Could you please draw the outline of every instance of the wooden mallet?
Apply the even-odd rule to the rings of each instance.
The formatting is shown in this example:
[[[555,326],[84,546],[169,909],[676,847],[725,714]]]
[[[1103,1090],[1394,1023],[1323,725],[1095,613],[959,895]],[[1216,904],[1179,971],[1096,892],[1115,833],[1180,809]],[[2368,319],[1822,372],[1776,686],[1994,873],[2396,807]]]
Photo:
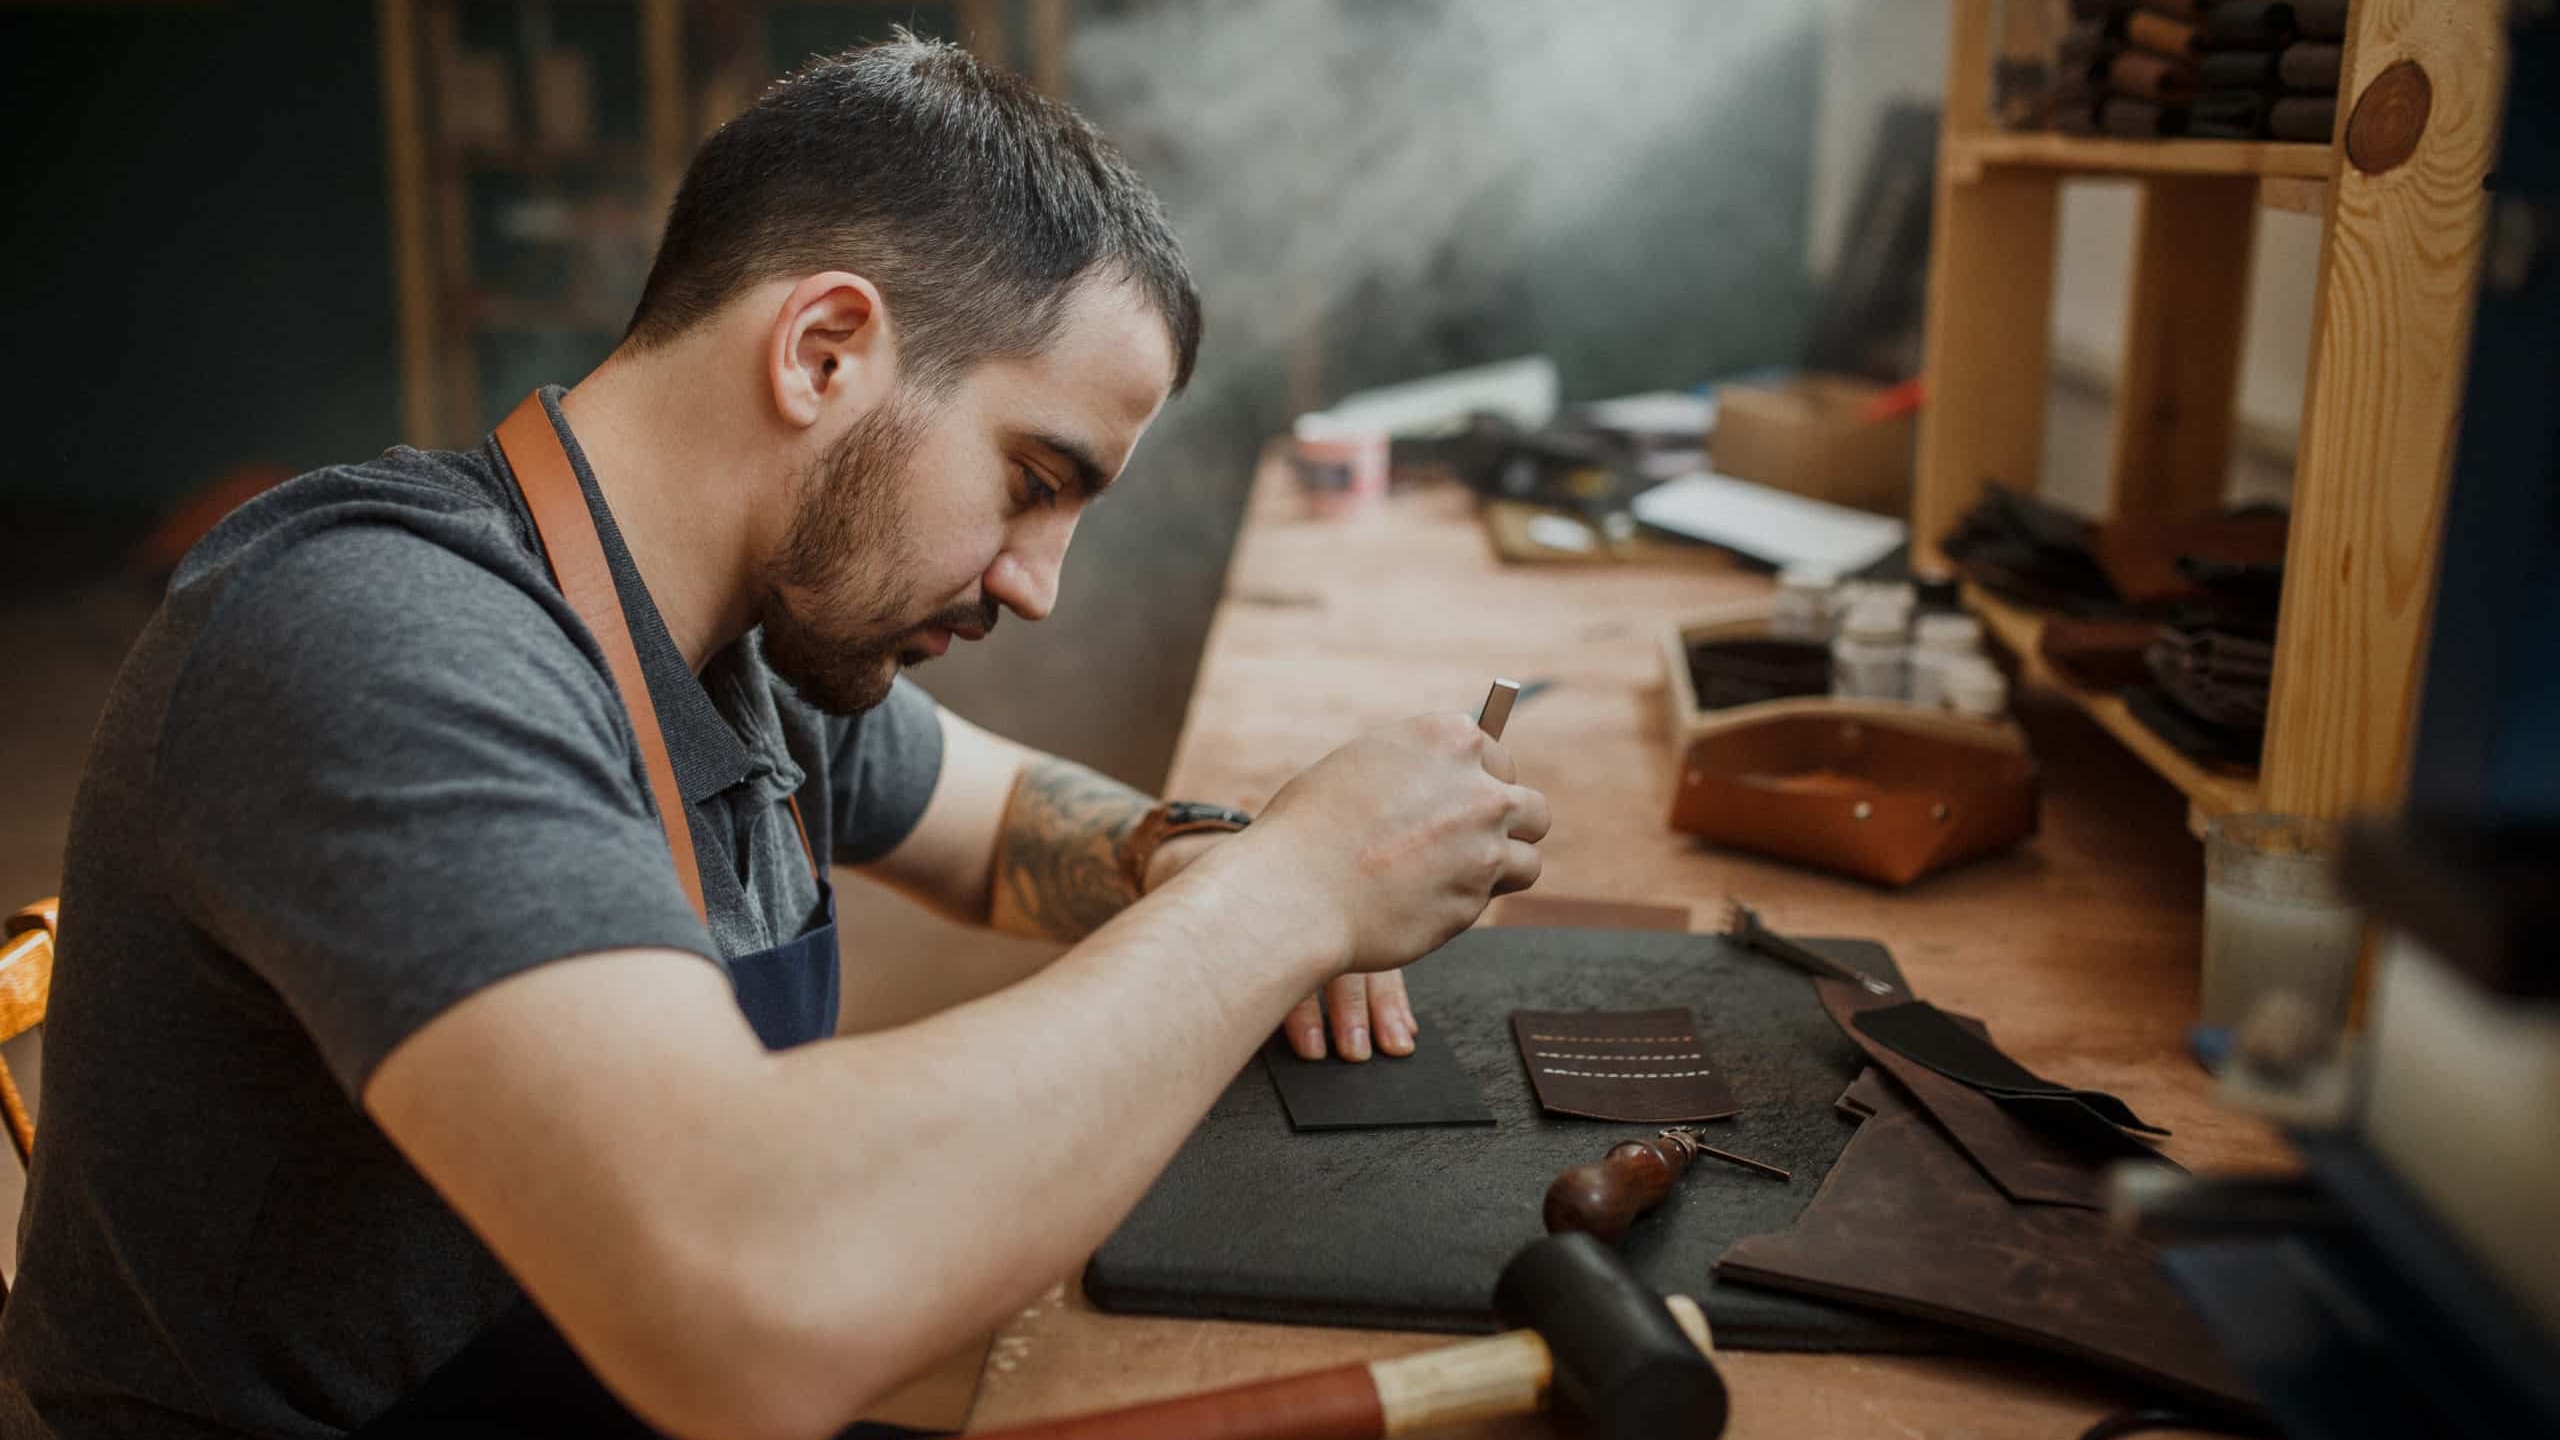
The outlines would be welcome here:
[[[1703,1315],[1687,1296],[1661,1297],[1632,1273],[1614,1251],[1585,1233],[1550,1234],[1519,1252],[1503,1270],[1494,1293],[1494,1313],[1513,1329],[1494,1336],[1402,1358],[1351,1365],[1119,1410],[993,1433],[976,1440],[1378,1440],[1459,1422],[1552,1409],[1570,1435],[1589,1440],[1711,1440],[1723,1432],[1729,1406],[1725,1387],[1707,1355],[1708,1334]]]

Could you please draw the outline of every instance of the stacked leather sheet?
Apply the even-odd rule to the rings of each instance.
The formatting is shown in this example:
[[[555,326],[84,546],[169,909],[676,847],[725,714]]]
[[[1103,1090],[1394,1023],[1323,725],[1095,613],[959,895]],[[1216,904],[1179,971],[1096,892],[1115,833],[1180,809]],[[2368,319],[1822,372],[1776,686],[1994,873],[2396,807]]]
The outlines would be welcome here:
[[[2049,63],[2024,67],[2028,80],[2002,74],[2004,91],[2040,84],[2041,92],[2006,107],[2008,123],[2078,134],[2105,134],[2133,138],[2185,135],[2214,138],[2328,141],[2333,128],[2349,0],[2043,0],[2054,27]]]
[[[2198,92],[2191,117],[2190,133],[2207,138],[2264,139],[2327,143],[2334,132],[2349,0],[2216,0],[2199,31]]]

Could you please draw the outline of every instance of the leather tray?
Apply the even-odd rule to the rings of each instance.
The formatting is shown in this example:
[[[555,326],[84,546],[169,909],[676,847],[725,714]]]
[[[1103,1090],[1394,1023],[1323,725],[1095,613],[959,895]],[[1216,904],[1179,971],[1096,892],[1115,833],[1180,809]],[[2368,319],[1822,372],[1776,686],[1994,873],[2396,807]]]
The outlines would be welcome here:
[[[1888,702],[1801,700],[1746,706],[1724,712],[1685,748],[1669,824],[1718,845],[1896,886],[2019,843],[2038,828],[2038,771],[2013,731]]]

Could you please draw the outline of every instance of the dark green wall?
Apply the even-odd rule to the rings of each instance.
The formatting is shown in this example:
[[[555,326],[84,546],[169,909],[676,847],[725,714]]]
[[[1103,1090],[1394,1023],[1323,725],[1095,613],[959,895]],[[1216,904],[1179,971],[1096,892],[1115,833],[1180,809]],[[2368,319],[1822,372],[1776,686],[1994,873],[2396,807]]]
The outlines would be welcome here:
[[[140,520],[241,463],[270,462],[294,468],[377,452],[394,432],[397,404],[396,336],[388,252],[383,150],[371,6],[346,0],[272,0],[188,7],[0,10],[0,126],[11,158],[0,174],[0,308],[11,334],[0,350],[0,387],[14,440],[0,464],[0,513]]]

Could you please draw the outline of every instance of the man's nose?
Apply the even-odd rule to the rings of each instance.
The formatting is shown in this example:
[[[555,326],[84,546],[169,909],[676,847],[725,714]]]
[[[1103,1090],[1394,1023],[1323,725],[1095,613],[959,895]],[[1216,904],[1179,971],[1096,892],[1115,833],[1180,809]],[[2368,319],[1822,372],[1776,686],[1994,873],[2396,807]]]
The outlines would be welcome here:
[[[990,568],[984,581],[988,594],[1027,621],[1040,621],[1053,611],[1065,556],[1071,540],[1074,526],[1072,518],[1064,523],[1043,526],[1019,532]]]

